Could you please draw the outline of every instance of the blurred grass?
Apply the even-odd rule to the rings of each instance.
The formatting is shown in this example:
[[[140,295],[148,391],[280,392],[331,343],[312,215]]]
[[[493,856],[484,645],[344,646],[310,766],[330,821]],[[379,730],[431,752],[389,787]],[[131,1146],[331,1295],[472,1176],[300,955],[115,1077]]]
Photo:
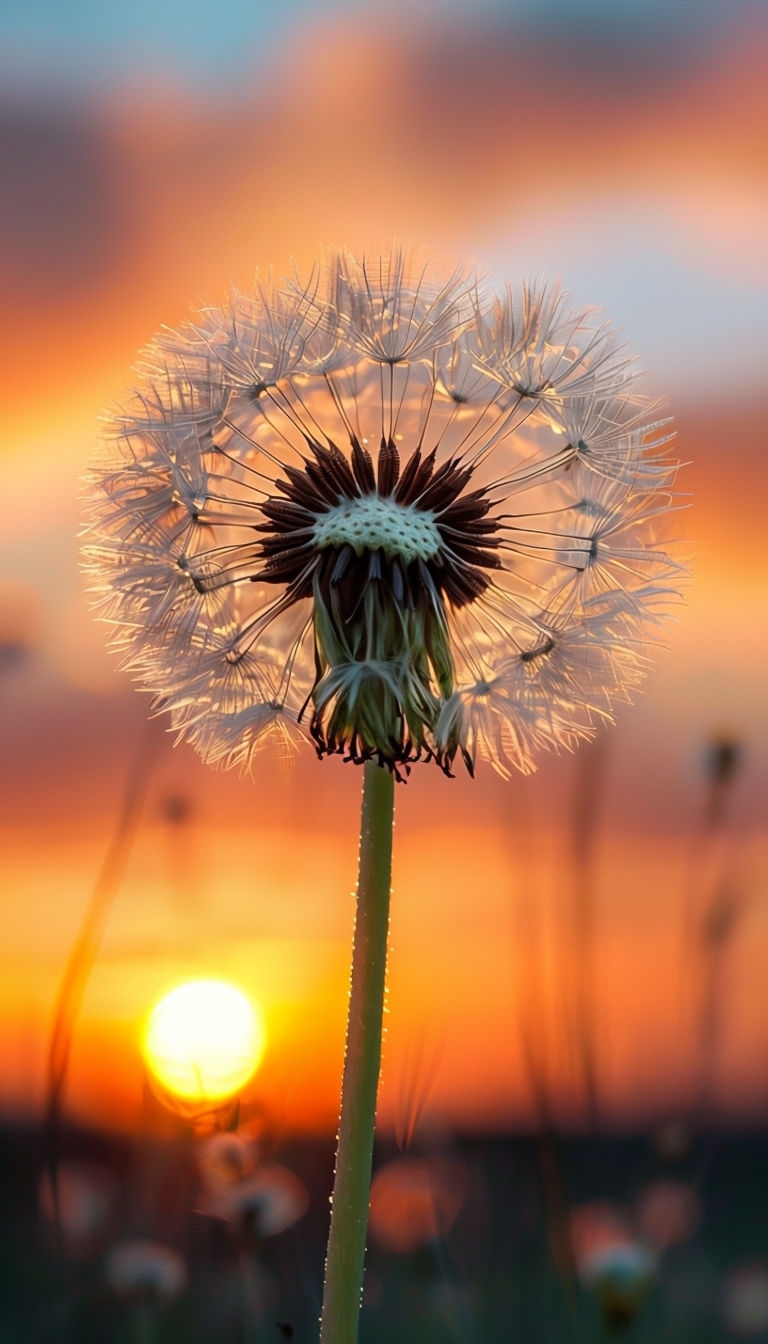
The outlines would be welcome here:
[[[85,1251],[61,1253],[38,1205],[37,1189],[45,1158],[40,1133],[30,1129],[5,1129],[0,1139],[0,1177],[4,1192],[1,1237],[0,1288],[3,1304],[0,1333],[3,1344],[101,1344],[150,1338],[161,1344],[223,1342],[315,1341],[333,1154],[333,1141],[294,1141],[278,1154],[310,1190],[310,1210],[296,1225],[274,1237],[243,1239],[222,1222],[195,1212],[194,1140],[187,1132],[170,1141],[128,1141],[71,1129],[61,1137],[65,1160],[97,1161],[115,1177],[120,1196],[113,1215]],[[607,1340],[591,1298],[578,1290],[571,1302],[550,1257],[537,1136],[455,1137],[449,1142],[451,1159],[463,1165],[467,1177],[464,1203],[451,1228],[408,1254],[398,1254],[370,1240],[360,1344],[565,1344]],[[649,1136],[566,1138],[558,1141],[570,1208],[600,1199],[628,1209],[635,1195],[656,1176],[696,1182],[704,1214],[689,1238],[660,1253],[658,1276],[642,1313],[621,1337],[637,1344],[710,1344],[735,1338],[723,1324],[721,1307],[729,1273],[766,1257],[765,1207],[768,1196],[768,1136],[763,1133],[699,1133],[687,1150],[663,1157]],[[103,1268],[106,1251],[126,1237],[148,1238],[175,1246],[187,1258],[188,1286],[179,1298],[157,1312],[152,1334],[138,1309],[118,1300],[105,1283]],[[242,1308],[244,1255],[260,1307],[248,1325]],[[749,1333],[752,1340],[768,1340],[765,1327]],[[393,1155],[381,1152],[377,1166]]]

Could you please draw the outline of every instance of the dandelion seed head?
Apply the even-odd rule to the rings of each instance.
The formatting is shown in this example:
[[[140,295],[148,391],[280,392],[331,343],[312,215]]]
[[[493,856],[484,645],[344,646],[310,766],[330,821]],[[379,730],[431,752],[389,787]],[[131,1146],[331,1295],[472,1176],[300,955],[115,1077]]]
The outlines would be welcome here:
[[[86,557],[96,601],[125,664],[207,761],[248,770],[264,741],[277,739],[286,754],[309,742],[320,756],[339,754],[353,763],[375,760],[404,778],[415,761],[433,761],[448,774],[458,758],[471,772],[482,755],[501,773],[531,769],[539,749],[571,747],[639,685],[647,668],[645,642],[662,624],[683,572],[665,550],[677,463],[668,456],[669,422],[643,394],[635,366],[613,328],[571,308],[559,286],[531,283],[489,298],[469,269],[448,274],[397,246],[379,256],[331,253],[303,280],[257,276],[252,286],[156,337],[140,356],[136,388],[110,417],[89,473]]]

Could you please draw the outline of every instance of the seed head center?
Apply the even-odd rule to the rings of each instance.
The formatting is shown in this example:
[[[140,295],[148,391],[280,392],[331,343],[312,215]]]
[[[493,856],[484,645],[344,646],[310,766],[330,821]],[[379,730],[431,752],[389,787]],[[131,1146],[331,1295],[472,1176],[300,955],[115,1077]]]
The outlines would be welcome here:
[[[417,559],[427,561],[438,555],[442,542],[433,511],[418,509],[414,504],[402,505],[390,498],[370,494],[343,500],[315,518],[314,543],[318,550],[349,545],[359,557],[366,551],[382,550],[389,561],[398,556],[406,565]]]

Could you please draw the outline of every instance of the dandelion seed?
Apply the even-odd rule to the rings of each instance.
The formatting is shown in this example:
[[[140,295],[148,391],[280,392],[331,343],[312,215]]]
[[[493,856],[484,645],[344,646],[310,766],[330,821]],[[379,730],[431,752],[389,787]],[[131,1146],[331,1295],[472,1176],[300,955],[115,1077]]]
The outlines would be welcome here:
[[[666,454],[667,422],[640,392],[635,368],[611,328],[572,311],[558,288],[529,286],[489,302],[467,271],[447,277],[398,248],[379,258],[334,254],[306,281],[264,279],[150,344],[139,363],[139,388],[111,418],[90,475],[87,559],[102,615],[113,624],[115,648],[181,734],[210,762],[247,768],[266,738],[277,737],[288,752],[302,741],[358,764],[373,759],[402,778],[416,760],[432,761],[449,774],[458,754],[472,773],[481,754],[499,771],[529,770],[539,749],[574,745],[643,679],[643,642],[665,614],[681,572],[662,547],[676,465]]]

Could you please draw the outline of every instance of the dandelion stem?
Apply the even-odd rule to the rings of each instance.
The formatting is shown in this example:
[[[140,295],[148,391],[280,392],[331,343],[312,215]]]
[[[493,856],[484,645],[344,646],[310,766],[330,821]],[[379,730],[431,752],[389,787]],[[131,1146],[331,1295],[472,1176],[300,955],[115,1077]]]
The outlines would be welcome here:
[[[362,1288],[373,1149],[376,1102],[381,1053],[389,911],[394,803],[394,779],[391,772],[371,761],[365,765],[362,807],[357,901],[347,1035],[335,1173],[321,1321],[321,1344],[356,1344]]]

